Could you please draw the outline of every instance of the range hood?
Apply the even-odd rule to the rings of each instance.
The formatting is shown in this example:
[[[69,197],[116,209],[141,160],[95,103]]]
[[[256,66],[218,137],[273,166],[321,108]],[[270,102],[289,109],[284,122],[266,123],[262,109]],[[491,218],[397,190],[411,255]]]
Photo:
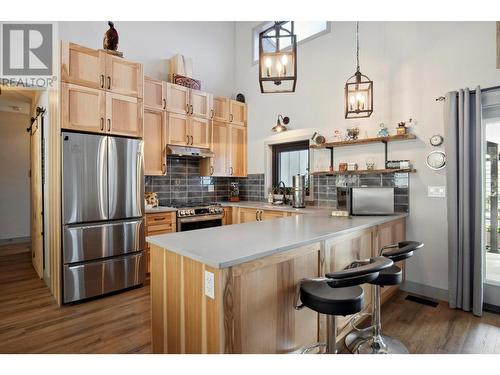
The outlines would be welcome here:
[[[173,145],[167,145],[167,155],[174,155],[188,157],[201,158],[205,158],[214,157],[215,155],[213,152],[207,149],[193,147],[189,147]]]

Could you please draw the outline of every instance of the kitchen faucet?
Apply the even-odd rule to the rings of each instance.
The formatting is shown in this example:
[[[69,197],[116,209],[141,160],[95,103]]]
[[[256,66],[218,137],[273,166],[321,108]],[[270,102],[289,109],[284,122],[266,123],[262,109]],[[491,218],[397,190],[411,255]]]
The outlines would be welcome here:
[[[286,191],[286,186],[284,182],[282,181],[281,180],[278,184],[279,193],[283,195],[283,204],[287,204]],[[281,184],[283,186],[282,189],[280,188]]]

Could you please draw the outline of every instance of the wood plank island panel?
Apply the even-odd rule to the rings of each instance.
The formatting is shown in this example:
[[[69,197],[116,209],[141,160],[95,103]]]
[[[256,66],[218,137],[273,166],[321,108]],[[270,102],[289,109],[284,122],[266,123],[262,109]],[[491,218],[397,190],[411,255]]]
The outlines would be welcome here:
[[[296,287],[302,278],[319,276],[331,271],[341,269],[354,260],[367,258],[376,253],[376,248],[380,243],[393,240],[402,234],[404,240],[404,217],[382,225],[365,228],[255,260],[220,269],[216,269],[155,245],[151,245],[152,259],[151,282],[152,324],[152,344],[154,353],[290,353],[326,337],[326,319],[310,309],[294,310],[294,299]],[[214,282],[214,298],[205,295],[205,271],[212,273]],[[348,317],[338,318],[339,328],[339,339],[347,333]],[[364,311],[369,311],[371,302],[371,288],[366,285]]]

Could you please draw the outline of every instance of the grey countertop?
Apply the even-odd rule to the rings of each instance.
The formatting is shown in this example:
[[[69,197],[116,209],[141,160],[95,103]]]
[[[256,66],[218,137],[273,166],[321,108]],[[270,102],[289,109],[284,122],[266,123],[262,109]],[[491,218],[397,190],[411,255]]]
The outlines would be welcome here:
[[[331,217],[328,210],[316,209],[314,213],[290,217],[210,228],[193,231],[181,232],[146,237],[148,242],[171,251],[215,268],[225,268],[271,255],[354,231],[366,228],[407,216],[407,214],[384,216]],[[243,207],[239,202],[233,205]]]
[[[222,206],[239,207],[259,209],[268,210],[289,212],[302,213],[302,214],[311,213],[326,212],[330,213],[334,208],[328,208],[312,206],[307,206],[304,208],[295,208],[289,205],[276,205],[270,204],[266,202],[252,201],[242,201],[240,202],[220,202]]]
[[[145,211],[146,214],[155,213],[172,212],[177,211],[177,209],[172,207],[164,206],[156,206],[158,207],[150,208],[146,208]]]

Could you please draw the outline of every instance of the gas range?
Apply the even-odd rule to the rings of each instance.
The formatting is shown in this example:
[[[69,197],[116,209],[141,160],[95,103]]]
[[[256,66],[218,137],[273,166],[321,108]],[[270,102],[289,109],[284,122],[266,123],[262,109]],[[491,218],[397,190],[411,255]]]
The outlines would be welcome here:
[[[210,227],[221,226],[224,215],[224,209],[219,203],[213,203],[199,204],[201,203],[191,204],[190,203],[177,207],[177,232],[206,228]]]
[[[188,204],[190,203],[177,207],[177,218],[186,217],[192,217],[199,216],[212,215],[223,214],[224,211],[222,206],[217,203],[212,203],[202,204],[198,203],[194,204]]]

